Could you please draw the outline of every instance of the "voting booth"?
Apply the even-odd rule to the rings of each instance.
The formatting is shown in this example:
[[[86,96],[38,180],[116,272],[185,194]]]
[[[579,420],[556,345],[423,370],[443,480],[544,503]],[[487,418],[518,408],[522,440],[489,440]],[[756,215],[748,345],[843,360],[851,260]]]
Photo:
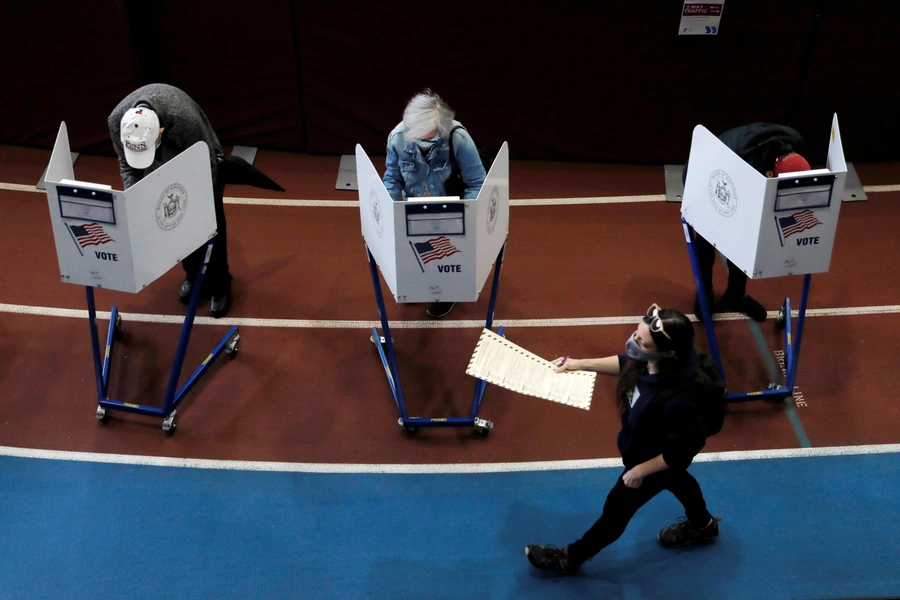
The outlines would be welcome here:
[[[383,338],[374,327],[372,333],[400,415],[399,424],[412,434],[420,427],[473,426],[478,434],[486,435],[494,424],[477,417],[486,384],[482,379],[477,382],[469,418],[425,418],[408,416],[403,397],[378,274],[379,267],[394,300],[400,303],[476,302],[493,268],[494,273],[485,328],[491,329],[509,221],[509,184],[508,145],[504,143],[489,170],[477,198],[468,200],[455,197],[411,199],[402,203],[393,201],[369,158],[360,145],[355,146],[361,223],[384,334]]]
[[[98,395],[97,418],[105,420],[109,409],[162,417],[164,430],[173,431],[176,406],[222,352],[235,356],[239,335],[234,326],[184,385],[176,390],[194,317],[217,230],[208,147],[202,142],[197,143],[122,193],[106,185],[75,180],[66,127],[62,122],[45,177],[48,203],[62,281],[85,286],[86,290]],[[101,365],[93,287],[133,293],[139,292],[205,243],[206,247],[204,260],[196,279],[164,402],[162,408],[115,401],[108,398],[109,366],[115,339],[121,331],[122,319],[115,306],[111,310],[105,355]]]
[[[786,386],[758,392],[729,394],[728,401],[754,400],[763,397],[784,397],[792,395],[808,298],[811,274],[828,272],[840,209],[847,168],[843,153],[837,115],[833,116],[826,166],[822,169],[783,174],[769,179],[746,162],[700,124],[694,129],[682,208],[682,219],[711,353],[721,368],[721,361],[709,307],[693,243],[694,234],[700,235],[752,279],[800,275],[804,277],[796,334],[792,336],[790,298],[786,298],[778,317],[778,325],[785,325]]]

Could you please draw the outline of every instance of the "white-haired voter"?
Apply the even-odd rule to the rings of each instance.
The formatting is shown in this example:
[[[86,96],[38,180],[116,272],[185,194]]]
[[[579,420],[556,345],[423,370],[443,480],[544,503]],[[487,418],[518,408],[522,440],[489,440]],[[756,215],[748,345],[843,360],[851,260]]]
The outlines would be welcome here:
[[[229,272],[227,257],[227,231],[223,204],[224,178],[217,175],[223,149],[207,117],[197,103],[184,91],[166,84],[150,84],[140,88],[122,100],[108,118],[108,125],[112,143],[119,158],[121,174],[126,188],[132,186],[147,174],[157,169],[197,142],[202,140],[209,148],[218,234],[215,241],[207,272],[205,289],[211,297],[210,314],[216,318],[223,317],[230,309],[232,276]],[[195,277],[204,257],[205,244],[182,261],[186,276],[179,292],[179,299],[186,304],[190,301]]]
[[[454,119],[455,113],[438,95],[427,89],[411,98],[404,111],[403,119],[388,135],[386,166],[383,181],[388,192],[395,202],[411,198],[455,196],[465,199],[476,199],[486,175],[477,147],[466,129]],[[427,311],[430,316],[437,318],[445,316],[453,308],[453,303],[431,303]]]

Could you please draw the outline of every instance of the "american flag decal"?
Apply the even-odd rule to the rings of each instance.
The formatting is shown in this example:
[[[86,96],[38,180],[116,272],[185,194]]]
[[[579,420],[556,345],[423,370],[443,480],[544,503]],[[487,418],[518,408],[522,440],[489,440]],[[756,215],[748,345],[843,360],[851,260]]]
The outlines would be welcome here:
[[[452,244],[448,238],[443,236],[425,241],[412,244],[415,251],[424,264],[450,256],[462,252]]]
[[[89,246],[100,245],[110,242],[116,241],[108,235],[100,224],[94,223],[81,225],[68,225],[76,241],[81,248],[85,248]]]
[[[811,210],[805,208],[805,210],[783,217],[777,217],[778,225],[784,239],[786,239],[792,235],[812,228],[822,224]]]

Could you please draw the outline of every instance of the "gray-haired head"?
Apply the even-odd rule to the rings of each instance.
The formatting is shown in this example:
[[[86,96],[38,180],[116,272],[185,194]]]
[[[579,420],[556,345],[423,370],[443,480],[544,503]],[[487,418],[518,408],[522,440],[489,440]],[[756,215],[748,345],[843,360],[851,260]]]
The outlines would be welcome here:
[[[430,138],[430,134],[435,131],[442,137],[446,138],[450,132],[455,113],[438,95],[433,93],[429,88],[411,98],[403,113],[404,135],[405,140],[410,142]]]

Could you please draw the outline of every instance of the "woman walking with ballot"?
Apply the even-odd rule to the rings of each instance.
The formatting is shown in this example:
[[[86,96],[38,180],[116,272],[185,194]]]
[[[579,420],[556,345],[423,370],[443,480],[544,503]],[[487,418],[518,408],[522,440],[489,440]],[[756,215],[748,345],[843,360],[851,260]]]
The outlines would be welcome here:
[[[582,563],[619,538],[638,509],[663,490],[669,490],[684,506],[686,518],[661,530],[657,538],[664,547],[675,547],[714,540],[719,534],[718,520],[708,510],[699,484],[687,470],[694,457],[703,448],[707,436],[717,431],[715,424],[709,425],[710,399],[720,393],[718,411],[725,390],[713,369],[711,379],[708,362],[702,368],[699,354],[693,345],[694,331],[691,323],[684,314],[676,310],[664,310],[653,304],[626,343],[626,354],[594,359],[558,358],[556,372],[586,370],[619,377],[617,395],[622,425],[617,441],[625,469],[608,495],[600,518],[580,539],[562,548],[538,545],[527,545],[525,552],[531,564],[538,569],[574,573]]]

